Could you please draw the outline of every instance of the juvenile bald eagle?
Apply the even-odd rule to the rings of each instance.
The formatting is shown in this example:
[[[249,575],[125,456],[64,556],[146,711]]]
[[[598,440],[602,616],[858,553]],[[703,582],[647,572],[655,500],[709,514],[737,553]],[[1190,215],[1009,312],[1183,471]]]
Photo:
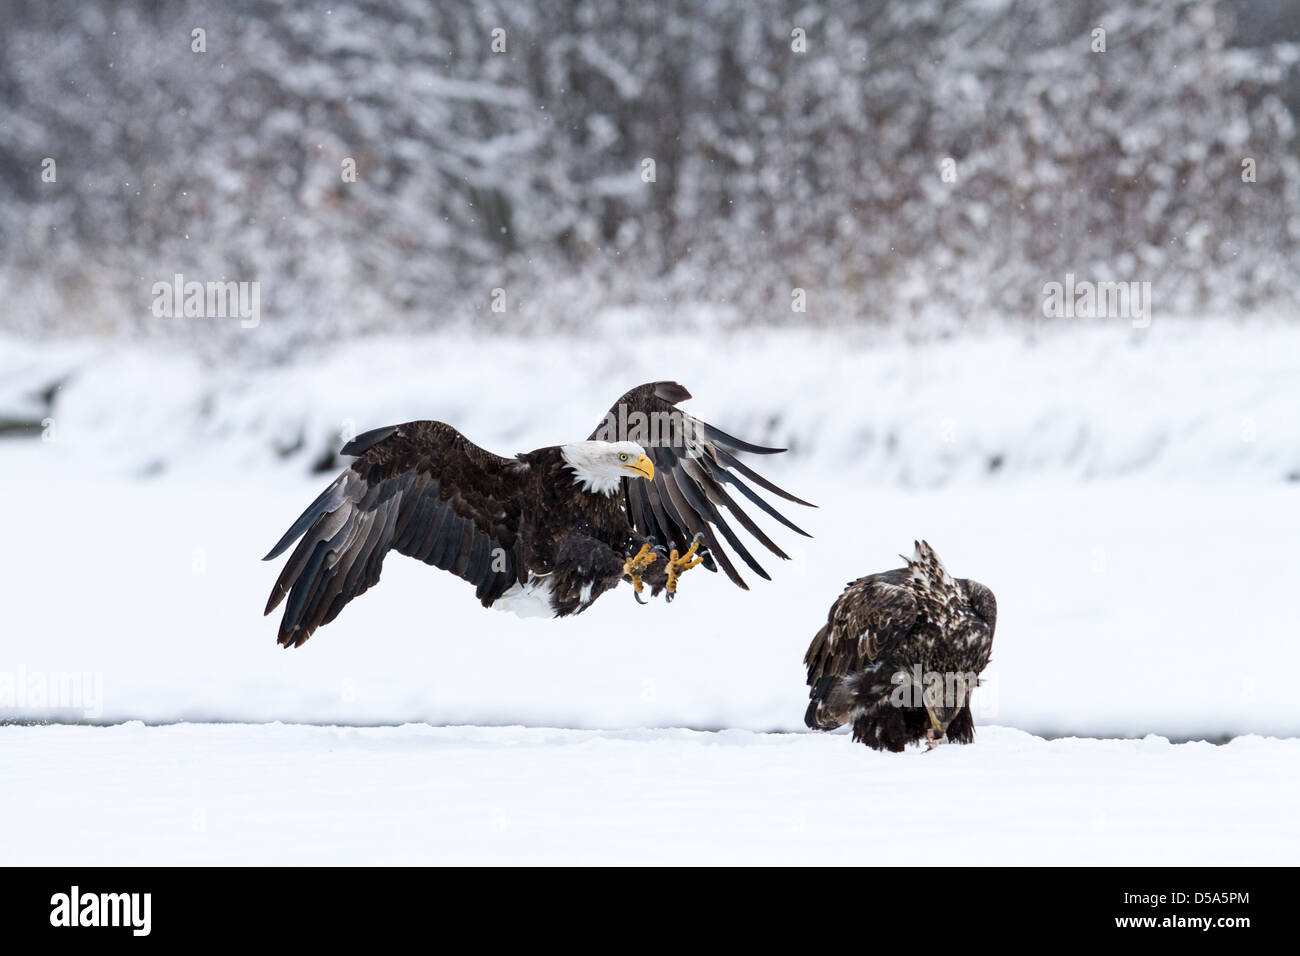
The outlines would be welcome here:
[[[926,740],[931,746],[946,739],[964,744],[973,741],[974,731],[969,696],[989,660],[998,611],[993,593],[978,581],[951,578],[928,542],[917,542],[905,568],[870,575],[851,582],[829,611],[827,623],[817,632],[805,656],[811,701],[804,719],[809,728],[827,730],[852,722],[853,738],[877,750],[902,751],[908,743]]]
[[[505,458],[478,448],[448,424],[421,420],[361,434],[341,450],[357,458],[304,512],[263,560],[275,559],[301,537],[268,598],[267,615],[288,597],[277,639],[284,646],[298,646],[379,579],[385,556],[391,549],[449,571],[473,585],[482,605],[553,618],[579,613],[625,578],[631,582],[638,601],[647,584],[652,597],[664,591],[671,601],[681,573],[701,563],[712,572],[719,567],[741,588],[748,588],[716,536],[720,534],[755,574],[769,578],[724,518],[721,508],[777,557],[788,557],[731,498],[729,487],[797,534],[807,535],[741,480],[741,476],[793,503],[809,504],[772,484],[736,458],[738,452],[772,454],[785,451],[744,442],[677,409],[691,394],[675,382],[654,382],[623,394],[588,440],[547,447]]]

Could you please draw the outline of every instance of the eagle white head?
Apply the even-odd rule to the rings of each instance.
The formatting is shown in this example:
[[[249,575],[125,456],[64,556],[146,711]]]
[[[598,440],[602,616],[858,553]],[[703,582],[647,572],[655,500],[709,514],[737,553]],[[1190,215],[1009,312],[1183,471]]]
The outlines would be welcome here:
[[[581,441],[560,446],[561,455],[574,473],[576,483],[580,484],[584,491],[610,496],[620,489],[622,478],[638,478],[653,479],[654,466],[642,447],[634,442]]]

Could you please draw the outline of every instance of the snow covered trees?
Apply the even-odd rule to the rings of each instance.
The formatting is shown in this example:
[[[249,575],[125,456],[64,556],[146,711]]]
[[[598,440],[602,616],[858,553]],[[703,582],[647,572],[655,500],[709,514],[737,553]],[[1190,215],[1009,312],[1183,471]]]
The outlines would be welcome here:
[[[388,327],[419,328],[466,320],[497,328],[578,325],[599,304],[712,305],[711,315],[782,323],[1039,313],[1043,285],[1073,272],[1094,281],[1151,281],[1156,315],[1293,301],[1300,264],[1300,170],[1294,114],[1300,105],[1296,15],[1231,0],[1067,4],[831,1],[810,7],[765,0],[478,3],[439,1],[300,3],[58,5],[10,0],[0,41],[0,290],[9,304],[0,325],[36,333],[127,328],[277,351],[299,341]],[[202,281],[261,281],[265,320],[254,337],[214,323],[161,322],[151,314],[149,288],[179,272]]]

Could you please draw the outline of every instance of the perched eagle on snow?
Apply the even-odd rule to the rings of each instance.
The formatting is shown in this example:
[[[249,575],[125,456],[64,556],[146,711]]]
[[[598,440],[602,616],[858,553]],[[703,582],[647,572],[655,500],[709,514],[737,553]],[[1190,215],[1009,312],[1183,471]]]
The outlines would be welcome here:
[[[737,459],[737,452],[772,454],[785,451],[744,442],[677,409],[691,394],[675,382],[654,382],[623,394],[588,441],[545,447],[507,459],[475,446],[448,424],[421,420],[357,435],[341,452],[357,458],[304,512],[264,559],[275,559],[301,538],[274,586],[264,613],[288,599],[277,637],[280,645],[299,646],[378,580],[390,549],[449,571],[474,586],[482,605],[553,618],[579,613],[625,578],[632,582],[638,602],[645,586],[672,599],[681,573],[701,563],[712,572],[720,567],[740,588],[748,588],[716,536],[721,535],[755,574],[769,578],[724,518],[721,508],[777,557],[788,557],[733,500],[728,487],[793,531],[808,536],[741,480],[741,476],[791,502],[812,506],[776,486]]]
[[[996,622],[996,600],[989,588],[973,580],[951,578],[928,542],[917,542],[905,568],[870,575],[851,582],[829,611],[827,623],[817,632],[805,656],[811,701],[804,719],[809,728],[831,730],[851,721],[854,739],[878,750],[902,751],[908,743],[925,740],[931,747],[945,739],[962,743],[972,742],[974,733],[969,696],[989,660]]]

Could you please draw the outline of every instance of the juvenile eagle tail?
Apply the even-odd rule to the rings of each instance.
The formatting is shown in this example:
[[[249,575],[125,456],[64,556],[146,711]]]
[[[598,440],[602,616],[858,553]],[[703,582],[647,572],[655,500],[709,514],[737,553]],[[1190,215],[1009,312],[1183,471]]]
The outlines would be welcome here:
[[[951,590],[954,586],[953,580],[935,551],[925,540],[914,541],[914,550],[911,557],[900,555],[906,563],[910,579],[935,590]]]
[[[851,715],[852,704],[847,684],[847,679],[841,676],[826,676],[820,678],[814,683],[810,692],[810,703],[805,714],[805,725],[812,729],[823,730],[832,730],[848,722]]]

